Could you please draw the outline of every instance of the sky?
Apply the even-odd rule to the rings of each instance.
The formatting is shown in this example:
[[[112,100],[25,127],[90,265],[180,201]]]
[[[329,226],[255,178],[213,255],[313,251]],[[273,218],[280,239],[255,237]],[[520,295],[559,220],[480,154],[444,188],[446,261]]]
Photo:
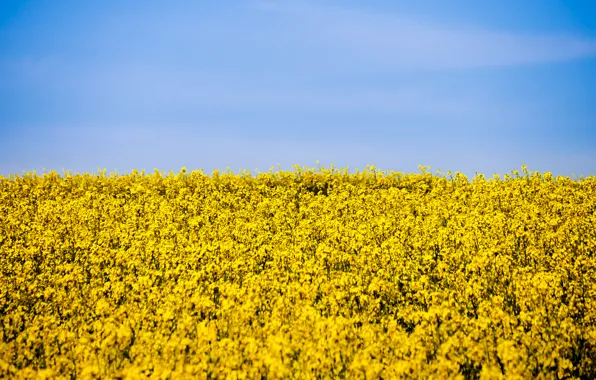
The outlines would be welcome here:
[[[268,171],[273,167],[291,171],[293,166],[348,168],[351,173],[371,165],[386,171],[419,172],[418,165],[429,166],[434,171],[490,175],[510,173],[525,164],[531,170],[569,176],[596,176],[596,1],[490,0],[366,0],[272,0],[134,1],[128,0],[72,1],[68,0],[32,1],[0,0],[0,175],[69,170],[74,173],[153,171],[205,170]]]

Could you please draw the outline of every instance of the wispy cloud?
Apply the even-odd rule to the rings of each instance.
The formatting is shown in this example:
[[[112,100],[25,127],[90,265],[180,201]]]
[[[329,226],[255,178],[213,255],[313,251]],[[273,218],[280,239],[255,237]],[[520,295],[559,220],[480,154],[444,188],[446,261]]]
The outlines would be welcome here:
[[[447,26],[421,21],[408,15],[376,13],[353,9],[320,5],[313,2],[261,2],[255,4],[263,11],[269,12],[276,17],[283,17],[288,28],[297,28],[312,46],[324,47],[327,51],[339,53],[345,58],[364,63],[369,67],[432,69],[492,67],[544,63],[571,60],[586,57],[596,56],[596,39],[572,35],[546,34],[524,34],[490,30],[476,27],[461,27]]]
[[[447,91],[436,84],[415,82],[379,88],[374,86],[326,86],[303,84],[289,77],[243,77],[231,74],[227,75],[217,74],[188,67],[171,68],[149,63],[80,66],[57,60],[27,60],[4,62],[5,72],[20,82],[35,86],[49,98],[61,98],[71,103],[64,109],[59,107],[63,115],[82,115],[86,118],[98,118],[104,122],[115,118],[137,123],[189,117],[197,124],[204,119],[197,115],[234,110],[238,112],[247,111],[270,115],[274,113],[311,112],[335,113],[340,112],[370,112],[387,116],[417,117],[432,115],[443,123],[450,120],[459,122],[458,128],[468,128],[460,121],[465,120],[468,126],[490,119],[503,121],[523,119],[527,109],[510,106],[506,109],[501,105],[491,103],[481,95],[465,91]]]

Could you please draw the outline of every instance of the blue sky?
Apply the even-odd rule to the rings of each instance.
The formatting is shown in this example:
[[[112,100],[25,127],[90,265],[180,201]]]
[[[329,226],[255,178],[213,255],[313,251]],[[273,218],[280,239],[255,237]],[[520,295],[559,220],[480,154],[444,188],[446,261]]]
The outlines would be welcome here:
[[[596,3],[592,1],[518,0],[481,1],[473,0],[364,1],[346,0],[273,1],[242,0],[216,1],[19,1],[0,1],[0,175],[33,170],[96,172],[99,168],[126,173],[133,169],[188,170],[243,169],[265,171],[278,164],[285,170],[293,165],[350,167],[350,171],[370,165],[386,170],[418,172],[417,165],[466,173],[503,174],[527,164],[530,169],[565,175],[596,175]]]

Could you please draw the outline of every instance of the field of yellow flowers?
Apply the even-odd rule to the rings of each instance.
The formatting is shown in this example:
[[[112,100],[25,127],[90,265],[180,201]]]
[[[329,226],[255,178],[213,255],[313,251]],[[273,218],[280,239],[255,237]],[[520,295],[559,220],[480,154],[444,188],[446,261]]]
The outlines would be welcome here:
[[[0,377],[33,378],[348,378],[596,378],[596,177],[573,179],[528,171],[490,178],[479,175],[470,179],[459,173],[433,174],[423,167],[420,173],[383,172],[371,167],[351,175],[346,169],[311,169],[295,166],[293,171],[272,171],[256,175],[195,171],[146,174],[136,171],[126,175],[34,173],[0,178]]]

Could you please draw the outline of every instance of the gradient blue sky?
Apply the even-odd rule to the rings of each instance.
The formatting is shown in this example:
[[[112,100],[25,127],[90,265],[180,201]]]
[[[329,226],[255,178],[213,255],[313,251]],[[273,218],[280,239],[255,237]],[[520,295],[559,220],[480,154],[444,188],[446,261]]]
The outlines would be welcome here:
[[[0,174],[66,169],[76,172],[97,172],[98,168],[126,173],[134,169],[178,171],[183,167],[208,171],[227,168],[266,171],[276,164],[290,170],[292,164],[349,167],[351,172],[368,164],[387,170],[418,172],[417,164],[466,173],[503,174],[527,164],[530,169],[565,175],[596,175],[596,2],[541,0],[416,0],[204,1],[22,1],[0,0]]]

